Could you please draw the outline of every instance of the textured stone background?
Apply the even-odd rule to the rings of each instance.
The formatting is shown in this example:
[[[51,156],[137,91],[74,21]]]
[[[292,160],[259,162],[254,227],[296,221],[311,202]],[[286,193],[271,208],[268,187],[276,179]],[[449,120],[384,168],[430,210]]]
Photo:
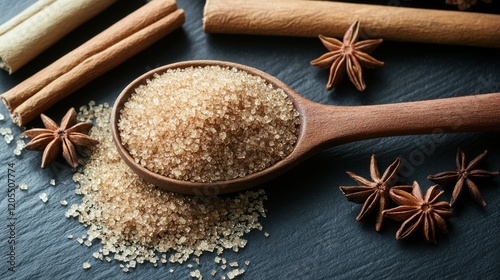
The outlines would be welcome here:
[[[423,278],[496,279],[500,274],[500,178],[481,184],[480,189],[488,204],[484,209],[473,201],[466,191],[454,211],[454,217],[449,220],[449,235],[440,238],[437,246],[426,245],[420,235],[403,241],[394,240],[399,224],[388,220],[380,233],[375,232],[373,221],[356,222],[355,218],[361,206],[348,202],[339,191],[338,186],[355,184],[344,172],[350,170],[367,177],[370,154],[376,153],[382,170],[398,156],[404,161],[401,183],[408,184],[417,179],[424,190],[433,184],[426,179],[427,175],[455,168],[454,160],[457,147],[461,146],[472,157],[486,149],[491,152],[484,168],[500,171],[500,133],[464,133],[435,137],[430,135],[384,138],[343,145],[324,151],[286,174],[262,186],[268,193],[268,218],[262,220],[265,230],[271,234],[266,239],[261,231],[248,234],[249,244],[237,254],[226,252],[225,257],[241,262],[252,261],[243,279],[326,279],[391,278],[419,279]],[[149,70],[168,63],[196,59],[219,59],[250,65],[274,75],[308,98],[321,103],[354,106],[422,100],[500,91],[500,55],[498,49],[407,43],[385,42],[373,55],[386,63],[384,68],[365,72],[367,91],[360,93],[346,80],[334,91],[325,90],[328,72],[309,66],[309,61],[326,51],[318,40],[301,38],[225,35],[208,35],[201,30],[204,0],[179,0],[179,7],[186,10],[187,22],[183,27],[125,63],[89,84],[49,110],[47,114],[58,121],[70,106],[80,107],[91,101],[112,103],[121,90],[136,77]],[[79,202],[81,198],[75,194],[70,169],[61,163],[44,170],[39,169],[41,154],[25,151],[19,158],[13,155],[14,145],[0,141],[1,166],[0,171],[0,279],[189,279],[189,269],[175,265],[154,267],[150,265],[141,266],[125,275],[115,262],[110,264],[93,259],[92,254],[99,246],[88,248],[66,238],[69,233],[80,237],[86,230],[76,221],[64,218],[65,208],[59,205],[60,199],[66,199],[70,204]],[[6,91],[132,11],[145,2],[135,1],[120,1],[103,13],[80,27],[12,76],[0,71],[0,92]],[[8,235],[7,226],[7,166],[10,162],[15,164],[17,183],[24,182],[30,186],[27,192],[17,190],[16,252],[17,272],[7,272]],[[34,0],[0,0],[0,23],[4,22],[31,4]],[[381,4],[453,8],[423,0],[415,1],[377,1]],[[210,270],[215,267],[212,254],[204,254],[200,269],[208,280]],[[0,127],[10,127],[17,136],[20,131],[8,120],[6,108],[0,105],[0,111],[7,119],[0,122]],[[499,4],[490,5],[481,5],[482,9],[500,13]],[[48,194],[50,202],[43,204],[37,196],[43,192]],[[85,260],[93,264],[90,270],[82,270],[82,264]],[[48,185],[51,178],[58,180],[55,187]],[[450,199],[452,189],[446,189],[445,198]],[[34,121],[27,126],[40,126],[39,121]],[[168,271],[170,266],[176,270],[172,275]]]

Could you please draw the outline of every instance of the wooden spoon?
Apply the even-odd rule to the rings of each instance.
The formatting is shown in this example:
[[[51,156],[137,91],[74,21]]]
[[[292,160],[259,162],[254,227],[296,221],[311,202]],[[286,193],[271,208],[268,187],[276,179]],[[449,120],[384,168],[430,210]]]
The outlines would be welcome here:
[[[116,101],[112,111],[111,126],[113,139],[119,153],[128,166],[143,179],[163,189],[185,194],[206,195],[215,195],[243,190],[267,181],[283,173],[307,158],[328,147],[350,142],[381,137],[403,135],[481,131],[491,131],[500,130],[500,93],[485,94],[470,96],[394,104],[363,106],[335,106],[318,104],[303,98],[291,88],[273,76],[248,66],[222,61],[187,61],[168,65],[152,70],[136,79],[124,89]],[[170,69],[204,66],[219,65],[223,67],[233,67],[263,78],[276,87],[282,89],[289,95],[300,115],[301,123],[297,144],[291,154],[284,159],[261,171],[236,179],[206,183],[195,182],[172,179],[152,172],[136,163],[122,143],[117,125],[120,115],[120,111],[130,96],[139,85],[146,84],[146,80],[152,78],[155,73],[161,74]]]

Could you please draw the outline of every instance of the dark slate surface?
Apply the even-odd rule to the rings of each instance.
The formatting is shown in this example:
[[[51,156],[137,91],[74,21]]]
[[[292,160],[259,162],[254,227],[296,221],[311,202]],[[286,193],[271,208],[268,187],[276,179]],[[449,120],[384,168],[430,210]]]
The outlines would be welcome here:
[[[484,167],[491,170],[500,170],[500,133],[466,133],[452,135],[395,137],[358,142],[332,148],[317,155],[288,173],[263,186],[268,193],[268,218],[262,220],[265,230],[272,235],[266,239],[261,232],[250,232],[248,246],[238,254],[225,253],[226,258],[251,262],[243,279],[380,279],[385,278],[402,279],[498,279],[500,272],[500,178],[479,185],[488,205],[484,209],[473,201],[466,191],[454,211],[454,217],[449,220],[449,236],[441,236],[436,246],[425,244],[420,235],[403,241],[394,240],[399,223],[388,221],[380,233],[375,232],[373,221],[356,222],[355,218],[361,206],[348,202],[339,191],[338,186],[355,184],[344,172],[350,170],[367,177],[370,154],[377,154],[382,170],[398,156],[404,161],[401,183],[409,184],[417,179],[425,191],[432,183],[425,179],[427,175],[455,168],[454,159],[457,147],[461,146],[472,157],[488,148],[490,155]],[[70,105],[78,108],[91,100],[112,102],[123,88],[136,77],[150,69],[173,62],[196,59],[219,59],[250,65],[276,76],[308,98],[321,103],[343,105],[366,105],[431,99],[500,91],[500,55],[498,49],[407,43],[385,42],[373,55],[387,64],[382,70],[366,71],[367,90],[361,94],[346,80],[334,91],[326,91],[327,71],[310,67],[308,62],[326,51],[318,40],[301,38],[223,35],[206,35],[201,28],[204,1],[179,0],[179,6],[186,10],[187,21],[184,27],[62,101],[46,113],[59,120]],[[41,154],[25,151],[19,158],[13,155],[14,145],[0,141],[1,164],[0,213],[0,279],[190,279],[188,269],[180,266],[141,266],[125,275],[116,264],[97,261],[90,254],[99,247],[87,248],[65,238],[69,234],[80,236],[86,231],[78,222],[64,218],[65,208],[58,205],[61,198],[77,204],[81,198],[75,195],[70,169],[59,163],[45,170],[38,169]],[[145,1],[120,1],[108,10],[70,34],[35,60],[10,77],[5,71],[0,72],[0,92],[6,91],[141,5]],[[16,190],[16,273],[8,272],[8,252],[7,171],[9,162],[15,164],[16,183],[26,182],[29,186],[28,192]],[[35,1],[31,0],[0,0],[0,23],[4,22]],[[445,10],[455,8],[423,0],[416,1],[377,1],[381,4],[430,7],[434,5]],[[201,271],[210,279],[209,271],[214,267],[212,254],[202,256]],[[500,12],[498,1],[490,6],[483,4],[476,10]],[[19,130],[7,119],[0,122],[0,127],[10,127],[17,136]],[[47,193],[50,200],[46,205],[37,197],[41,192]],[[88,260],[93,268],[84,271],[81,264]],[[55,187],[48,185],[51,177],[59,181]],[[7,110],[0,105],[0,112],[7,117]],[[450,199],[451,189],[446,189],[445,198]],[[40,126],[39,121],[34,121],[27,126]],[[168,267],[176,269],[173,274],[168,273]]]

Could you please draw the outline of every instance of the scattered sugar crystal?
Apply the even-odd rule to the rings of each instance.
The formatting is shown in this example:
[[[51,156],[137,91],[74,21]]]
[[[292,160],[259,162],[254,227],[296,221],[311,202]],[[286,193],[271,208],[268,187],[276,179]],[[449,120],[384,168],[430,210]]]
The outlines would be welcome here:
[[[9,135],[13,134],[12,133],[11,129],[7,127],[8,128],[0,128],[0,134],[4,136]]]
[[[15,137],[11,134],[7,134],[4,136],[4,140],[8,145],[14,138]]]
[[[227,265],[223,264],[222,266],[221,264],[221,267],[224,271],[227,267]]]
[[[133,260],[129,262],[129,267],[131,268],[135,268],[136,266],[136,261]]]
[[[67,206],[68,204],[69,203],[65,200],[61,200],[60,203],[62,206]]]
[[[218,272],[216,270],[212,270],[210,273],[210,274],[213,278],[216,274]]]
[[[232,267],[238,267],[238,263],[236,262],[232,262],[228,264]]]
[[[82,238],[79,237],[77,238],[76,239],[79,244],[83,244],[83,242],[84,242]]]
[[[48,195],[45,193],[43,193],[39,195],[39,197],[45,204],[48,200]]]
[[[192,268],[194,266],[192,264],[188,264],[187,266],[188,268]]]
[[[83,269],[89,269],[91,267],[90,263],[86,262],[84,262],[83,265]]]
[[[14,154],[17,156],[21,155],[22,151],[25,147],[26,144],[25,143],[23,140],[17,140],[16,143],[16,148],[14,150]]]
[[[245,271],[244,269],[235,269],[227,273],[227,275],[229,279],[233,279],[238,276],[242,275]]]
[[[250,265],[250,261],[248,259],[246,262],[245,260],[245,265],[248,265],[246,266]]]
[[[219,264],[221,260],[222,259],[218,256],[216,256],[214,260],[215,263]]]
[[[3,114],[0,114],[0,120],[4,120],[5,118]]]
[[[267,237],[271,236],[270,235],[268,232],[264,232],[264,236]]]
[[[201,274],[199,270],[194,270],[196,271],[191,271],[190,274],[191,277],[199,279],[203,279],[202,278]]]
[[[118,125],[122,142],[135,160],[149,170],[171,178],[188,181],[207,182],[233,179],[246,176],[264,169],[285,158],[294,148],[298,135],[300,123],[299,114],[288,96],[283,90],[270,85],[263,79],[240,70],[215,66],[200,67],[170,70],[161,75],[156,75],[144,85],[139,86],[125,104],[122,110]],[[167,103],[169,110],[164,110]],[[160,102],[150,102],[156,99]]]
[[[56,184],[56,183],[55,179],[52,179],[49,181],[50,185],[55,186]]]
[[[67,236],[68,239],[72,239],[73,238],[73,234],[72,236],[71,234]]]
[[[23,183],[20,183],[19,185],[19,189],[24,190],[24,191],[28,190],[28,188],[27,184]]]
[[[175,272],[174,271],[174,269],[170,268],[169,271],[171,273]]]
[[[24,140],[17,140],[16,143],[16,147],[21,148],[21,149],[25,147],[26,144],[25,144]]]
[[[100,255],[101,256],[99,252],[95,252],[92,254],[94,258],[99,259]]]

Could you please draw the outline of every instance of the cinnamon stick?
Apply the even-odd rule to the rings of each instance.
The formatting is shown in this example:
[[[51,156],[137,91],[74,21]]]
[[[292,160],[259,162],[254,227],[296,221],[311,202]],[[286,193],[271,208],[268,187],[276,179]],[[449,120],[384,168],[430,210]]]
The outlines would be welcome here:
[[[0,67],[12,74],[67,34],[83,23],[96,15],[117,1],[115,0],[39,0],[19,14],[7,22],[0,26]]]
[[[11,113],[11,117],[16,124],[20,126],[33,119],[57,102],[83,86],[97,77],[108,71],[149,46],[182,25],[185,20],[183,9],[178,11],[175,0],[153,0],[128,16],[45,68],[2,95],[1,97]]]
[[[353,21],[360,20],[364,32],[370,37],[376,37],[388,40],[491,47],[500,47],[500,15],[455,11],[447,11],[362,4],[356,4],[324,1],[256,0],[252,1],[240,0],[207,0],[204,12],[204,32],[218,33],[273,35],[315,37],[320,34],[335,37],[341,37]]]

